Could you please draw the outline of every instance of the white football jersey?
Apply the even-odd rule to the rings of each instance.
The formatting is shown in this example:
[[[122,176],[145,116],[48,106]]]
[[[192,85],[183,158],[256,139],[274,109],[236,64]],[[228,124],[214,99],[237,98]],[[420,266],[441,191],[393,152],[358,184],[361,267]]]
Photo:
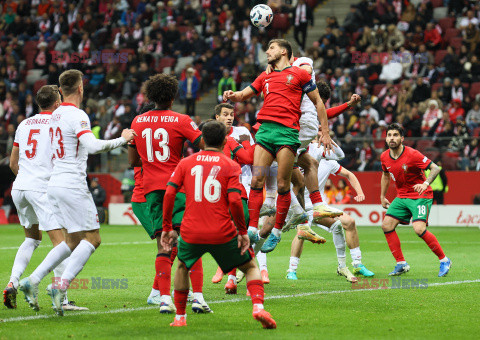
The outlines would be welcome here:
[[[322,201],[327,202],[327,198],[324,193],[325,184],[327,180],[331,174],[336,175],[341,171],[342,167],[337,161],[321,159],[319,163],[318,174],[319,190],[322,197]],[[312,157],[316,158],[319,148],[316,147],[316,144],[311,144],[308,152]],[[306,189],[305,196],[306,202],[310,200],[309,193]]]
[[[252,174],[251,165],[245,165],[241,166],[242,171],[241,182],[242,184],[245,188],[248,195],[250,189]],[[255,142],[250,132],[246,127],[242,126],[232,126],[230,136],[237,140],[239,140],[240,135],[248,135],[250,139],[250,144],[254,146]]]
[[[302,114],[306,114],[313,115],[317,118],[317,113],[316,108],[312,101],[307,97],[309,96],[304,95],[301,104],[301,110]],[[293,66],[300,67],[303,65],[309,65],[312,69],[312,79],[315,83],[316,81],[315,76],[315,72],[313,68],[313,63],[312,59],[305,57],[301,57],[297,59],[296,59],[292,65]]]
[[[53,112],[50,124],[50,129],[52,132],[52,143],[51,150],[53,162],[53,171],[48,185],[53,187],[74,188],[88,189],[86,178],[86,173],[88,154],[88,150],[79,142],[79,137],[86,133],[91,133],[90,121],[86,113],[72,104],[68,103],[64,103]]]
[[[13,184],[12,189],[45,192],[47,191],[48,182],[52,171],[52,163],[50,145],[49,125],[52,116],[50,112],[42,112],[24,120],[17,128],[13,145],[19,147],[19,167],[18,174]]]

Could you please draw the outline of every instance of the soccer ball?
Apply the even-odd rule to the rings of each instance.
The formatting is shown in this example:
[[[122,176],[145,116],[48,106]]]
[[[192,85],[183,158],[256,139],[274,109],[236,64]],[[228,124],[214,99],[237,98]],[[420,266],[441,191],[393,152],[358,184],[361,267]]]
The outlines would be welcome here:
[[[250,12],[250,19],[253,25],[257,27],[266,27],[272,22],[273,18],[273,14],[272,9],[268,6],[264,4],[260,4],[253,7],[253,8]]]

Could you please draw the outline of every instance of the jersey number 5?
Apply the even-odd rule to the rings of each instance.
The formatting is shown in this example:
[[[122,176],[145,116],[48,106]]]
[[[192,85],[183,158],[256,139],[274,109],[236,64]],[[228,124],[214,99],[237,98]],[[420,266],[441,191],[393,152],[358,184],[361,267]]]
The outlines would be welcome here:
[[[158,151],[153,151],[152,128],[147,128],[142,131],[142,137],[146,139],[146,146],[147,158],[149,162],[154,162],[154,154],[156,159],[160,162],[166,162],[170,156],[170,152],[168,144],[169,140],[169,136],[167,131],[162,128],[157,128],[153,134],[153,139],[159,140],[158,145],[162,150],[162,152]]]
[[[202,186],[203,173],[204,169],[203,165],[197,165],[191,169],[191,175],[195,177],[195,191],[194,196],[196,202],[202,202],[202,196],[210,203],[215,203],[219,201],[221,192],[221,183],[215,178],[220,170],[220,166],[213,166],[205,182],[202,195]]]
[[[52,150],[56,150],[53,154],[53,158],[57,157],[61,160],[65,155],[65,153],[63,141],[63,137],[61,129],[58,126],[55,131],[52,127],[51,127],[49,131],[51,140]],[[57,144],[58,145],[54,145],[54,141],[56,138]]]
[[[27,145],[32,145],[32,151],[26,150],[26,155],[28,159],[32,159],[36,156],[37,148],[38,141],[34,138],[34,135],[40,134],[40,129],[31,129],[29,133],[29,135]]]

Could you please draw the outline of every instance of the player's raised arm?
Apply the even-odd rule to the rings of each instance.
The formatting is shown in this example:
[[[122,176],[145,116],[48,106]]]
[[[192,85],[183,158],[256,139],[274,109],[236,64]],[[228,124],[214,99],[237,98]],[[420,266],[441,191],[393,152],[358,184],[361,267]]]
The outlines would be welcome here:
[[[85,133],[80,135],[79,138],[80,143],[86,148],[89,154],[94,154],[109,151],[127,143],[134,139],[135,133],[132,129],[123,129],[121,137],[111,140],[100,140],[95,137],[92,133]]]
[[[330,132],[328,124],[328,120],[324,104],[319,95],[318,89],[308,92],[307,95],[315,106],[317,111],[317,115],[321,126],[322,134],[321,143],[325,146],[327,153],[333,149],[332,142],[329,133]]]
[[[15,175],[19,174],[18,173],[19,167],[18,163],[19,161],[19,147],[14,145],[12,149],[11,155],[10,158],[10,168]]]
[[[226,101],[231,100],[229,101],[237,102],[241,102],[246,100],[254,96],[256,94],[250,86],[248,87],[247,87],[241,91],[237,91],[235,92],[231,90],[225,91],[223,94],[223,100]]]
[[[353,94],[350,100],[347,102],[341,105],[334,107],[330,108],[326,110],[328,119],[330,119],[334,118],[338,116],[349,108],[350,108],[354,107],[357,103],[361,101],[361,97],[357,94]]]
[[[362,189],[357,177],[351,172],[348,170],[342,167],[340,172],[339,175],[346,178],[350,183],[355,191],[357,195],[354,199],[358,202],[361,202],[365,200],[365,196]]]

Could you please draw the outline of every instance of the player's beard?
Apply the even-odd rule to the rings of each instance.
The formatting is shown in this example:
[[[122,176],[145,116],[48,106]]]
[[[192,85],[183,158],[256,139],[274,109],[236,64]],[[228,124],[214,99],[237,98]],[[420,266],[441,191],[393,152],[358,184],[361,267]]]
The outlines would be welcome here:
[[[273,56],[271,60],[268,60],[268,64],[273,65],[271,66],[275,67],[276,63],[280,60],[282,56],[281,53],[276,54],[278,55]]]
[[[390,150],[394,151],[398,150],[401,145],[401,141],[400,143],[396,143],[395,141],[391,141],[388,144],[388,148],[389,146]]]

